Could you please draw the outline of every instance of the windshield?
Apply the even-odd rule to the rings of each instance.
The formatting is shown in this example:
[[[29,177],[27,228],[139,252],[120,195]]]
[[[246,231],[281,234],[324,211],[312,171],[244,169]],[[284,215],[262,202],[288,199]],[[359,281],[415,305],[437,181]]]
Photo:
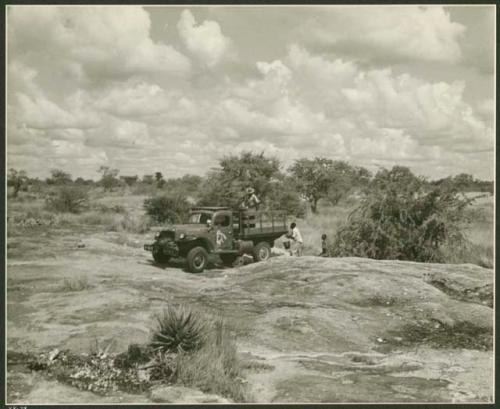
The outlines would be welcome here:
[[[191,224],[206,224],[208,220],[212,220],[212,214],[206,213],[193,213],[189,215],[188,223]]]

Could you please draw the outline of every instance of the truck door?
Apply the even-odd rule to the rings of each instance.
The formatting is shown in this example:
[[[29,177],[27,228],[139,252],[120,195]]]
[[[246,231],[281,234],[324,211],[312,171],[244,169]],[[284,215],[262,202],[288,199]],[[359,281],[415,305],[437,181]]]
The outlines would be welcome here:
[[[220,212],[215,214],[213,221],[214,242],[216,251],[221,250],[230,250],[234,248],[233,226],[232,221],[232,216],[231,212]]]

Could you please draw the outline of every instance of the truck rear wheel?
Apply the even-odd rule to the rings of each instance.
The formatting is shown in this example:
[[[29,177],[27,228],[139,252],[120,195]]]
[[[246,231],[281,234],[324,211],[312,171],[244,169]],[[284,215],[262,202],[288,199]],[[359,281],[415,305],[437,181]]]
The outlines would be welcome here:
[[[160,247],[156,245],[154,245],[152,252],[153,257],[155,261],[156,262],[162,264],[166,263],[169,261],[170,257],[165,255]]]
[[[271,254],[271,248],[268,242],[260,242],[254,247],[253,252],[253,257],[255,262],[264,261],[268,260]]]
[[[206,250],[202,247],[198,246],[190,250],[187,255],[187,260],[188,270],[193,273],[200,273],[204,270],[208,263],[208,254]]]

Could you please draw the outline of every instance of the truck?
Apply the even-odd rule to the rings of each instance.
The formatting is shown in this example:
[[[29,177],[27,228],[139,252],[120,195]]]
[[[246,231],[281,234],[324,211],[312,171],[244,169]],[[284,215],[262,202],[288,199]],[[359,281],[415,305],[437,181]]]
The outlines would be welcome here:
[[[256,262],[265,261],[270,257],[272,248],[276,239],[287,233],[287,215],[285,211],[275,210],[260,211],[254,210],[234,210],[228,207],[193,207],[189,212],[187,223],[170,225],[158,229],[153,243],[144,245],[144,250],[150,251],[155,262],[161,264],[167,263],[171,258],[185,258],[188,271],[195,273],[200,273],[207,267],[209,260],[209,254],[217,254],[225,265],[232,265],[239,258],[245,255],[251,255]]]

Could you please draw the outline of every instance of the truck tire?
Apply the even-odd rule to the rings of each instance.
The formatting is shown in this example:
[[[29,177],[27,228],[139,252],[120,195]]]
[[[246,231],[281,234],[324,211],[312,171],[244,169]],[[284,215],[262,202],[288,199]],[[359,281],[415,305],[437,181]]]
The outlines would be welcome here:
[[[198,246],[199,247],[195,247],[189,251],[186,258],[187,260],[188,270],[193,273],[200,273],[204,270],[208,263],[208,254],[206,250],[202,247]]]
[[[168,262],[170,258],[169,256],[164,255],[161,249],[158,245],[154,245],[152,252],[153,257],[155,261],[156,262],[160,264],[164,264]]]
[[[264,261],[268,260],[271,254],[271,248],[268,242],[260,242],[254,247],[253,252],[253,257],[255,262]]]
[[[222,261],[224,265],[229,266],[233,266],[233,264],[237,258],[238,256],[235,254],[220,254],[219,256]]]

